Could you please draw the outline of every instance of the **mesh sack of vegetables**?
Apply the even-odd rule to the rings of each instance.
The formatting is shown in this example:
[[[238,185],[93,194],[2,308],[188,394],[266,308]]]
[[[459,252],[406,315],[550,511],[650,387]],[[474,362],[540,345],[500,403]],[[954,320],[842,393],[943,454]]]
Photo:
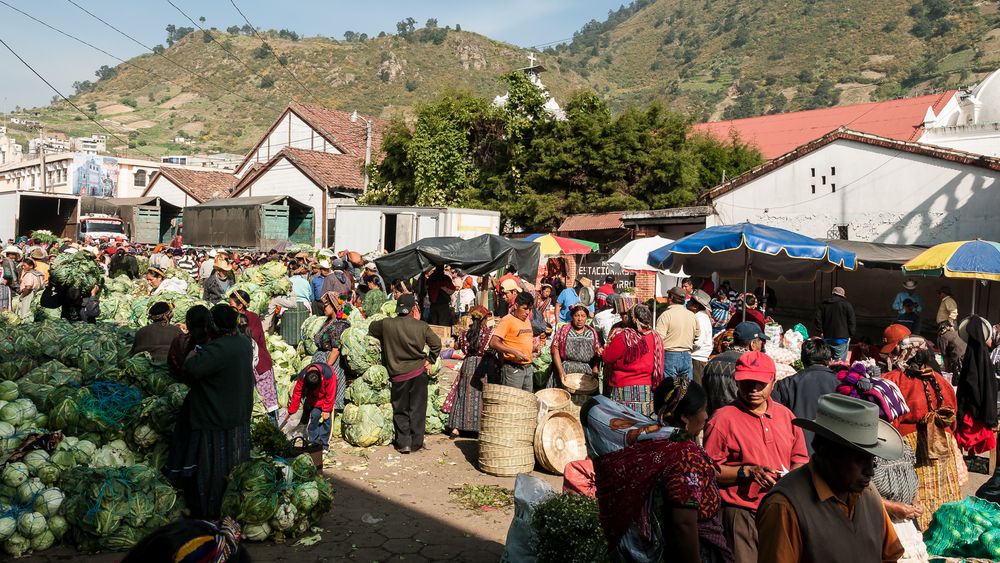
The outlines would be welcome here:
[[[937,556],[983,558],[994,561],[1000,560],[1000,505],[971,495],[960,501],[942,504],[933,515],[930,525],[924,533],[924,540],[929,554]]]
[[[57,488],[44,486],[38,479],[31,479],[18,486],[12,496],[0,501],[0,541],[5,552],[13,557],[19,557],[50,548],[64,535],[68,523],[60,513],[65,494]]]
[[[377,313],[382,312],[381,308],[389,299],[385,292],[380,289],[370,289],[365,295],[364,301],[362,305],[362,311],[367,316],[371,316]]]
[[[599,521],[597,500],[588,496],[560,493],[536,506],[531,524],[537,535],[537,563],[587,563],[608,561],[608,547]]]
[[[313,315],[307,318],[303,323],[301,329],[301,337],[299,345],[301,352],[311,356],[317,352],[318,348],[315,342],[315,337],[326,321],[326,317]]]
[[[253,541],[262,541],[271,537],[278,541],[301,534],[309,530],[332,506],[333,494],[332,487],[317,472],[309,455],[300,455],[290,463],[281,458],[257,457],[232,469],[223,501],[222,514],[236,519],[243,527],[244,538]]]
[[[53,262],[51,269],[51,277],[55,284],[67,288],[72,287],[88,293],[95,287],[104,287],[104,271],[98,264],[94,255],[89,252],[78,252],[71,254],[61,254]]]
[[[147,351],[130,357],[122,363],[121,376],[125,382],[133,385],[141,391],[144,396],[156,396],[162,394],[175,380],[170,374],[166,364],[155,362]]]
[[[343,437],[349,444],[360,447],[367,447],[380,444],[382,437],[382,429],[387,424],[382,411],[378,405],[367,404],[356,406],[356,415],[352,412],[352,417],[348,419],[348,411],[346,407],[344,417],[342,421]]]
[[[380,364],[372,366],[362,374],[362,378],[367,385],[372,389],[377,391],[388,388],[390,380],[387,368]]]
[[[345,401],[358,405],[381,404],[381,397],[379,393],[374,390],[365,382],[363,378],[357,378],[347,388],[344,395]]]
[[[128,467],[98,468],[78,466],[66,472],[62,484],[66,499],[63,504],[64,515],[69,523],[68,540],[84,553],[128,550],[152,531],[177,518],[183,513],[183,503],[173,488],[165,482],[158,471],[145,465],[133,465]]]
[[[363,373],[374,365],[381,364],[381,349],[379,341],[368,334],[368,323],[362,319],[357,322],[352,318],[350,327],[344,330],[341,337],[341,350],[347,360],[349,367],[356,373]]]

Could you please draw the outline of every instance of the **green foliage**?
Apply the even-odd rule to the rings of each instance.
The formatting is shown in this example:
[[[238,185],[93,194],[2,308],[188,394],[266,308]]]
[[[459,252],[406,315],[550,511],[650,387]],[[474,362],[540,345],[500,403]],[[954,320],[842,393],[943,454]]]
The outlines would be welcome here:
[[[481,510],[485,507],[496,509],[506,509],[512,507],[514,502],[513,490],[495,485],[480,485],[464,484],[460,487],[451,488],[450,493],[454,496],[457,503],[469,510]]]
[[[269,57],[271,51],[267,46],[262,43],[253,51],[253,57],[256,59],[265,59]]]
[[[262,75],[259,87],[265,89],[273,87],[275,81],[274,77],[270,74]]]
[[[120,100],[120,103],[134,109],[138,107],[137,101],[133,98],[129,97],[125,97]]]
[[[536,551],[538,563],[588,563],[608,561],[608,546],[599,522],[597,500],[583,495],[560,493],[538,505],[533,516],[532,525],[537,535]]]
[[[167,36],[166,40],[168,47],[172,47],[174,44],[196,30],[192,27],[178,27],[172,24],[166,25]]]
[[[99,81],[111,80],[117,76],[118,72],[116,68],[107,66],[108,65],[102,65],[95,73]]]

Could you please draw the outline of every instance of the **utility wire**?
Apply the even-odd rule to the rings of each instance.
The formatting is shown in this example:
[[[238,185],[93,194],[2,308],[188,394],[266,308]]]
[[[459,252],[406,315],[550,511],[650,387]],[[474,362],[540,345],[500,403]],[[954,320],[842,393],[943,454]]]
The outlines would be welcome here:
[[[173,84],[179,87],[183,86],[147,68],[129,62],[116,56],[113,54],[82,39],[57,28],[25,12],[3,0],[0,0],[0,3],[47,28],[89,47],[117,61],[124,66],[134,68],[166,82]]]
[[[209,30],[207,30],[192,18],[171,0],[165,0],[190,22],[210,38],[210,40],[221,48],[226,54],[240,63],[248,70],[263,80],[264,76],[257,71],[241,58],[226,47],[223,43],[219,42]],[[287,96],[291,99],[295,99],[292,95],[279,88]]]
[[[66,0],[68,2],[98,21],[147,50],[167,61],[178,68],[188,73],[195,75],[224,93],[231,93],[235,96],[251,104],[259,104],[262,102],[253,100],[242,95],[230,88],[215,82],[203,74],[194,70],[188,68],[136,39],[85,8],[73,0]],[[268,104],[276,100],[268,99]]]
[[[280,65],[293,79],[315,102],[320,103],[318,98],[311,92],[311,90],[300,81],[286,64],[283,64],[275,50],[271,47],[235,2],[234,0],[229,1],[251,29],[254,34],[264,45]]]
[[[23,64],[61,98],[80,113],[107,133],[112,137],[124,143],[126,150],[129,150],[129,142],[110,130],[78,106],[62,93],[36,70],[8,44],[0,37],[0,43],[8,50]],[[154,160],[158,160],[157,158],[136,147],[136,151]]]

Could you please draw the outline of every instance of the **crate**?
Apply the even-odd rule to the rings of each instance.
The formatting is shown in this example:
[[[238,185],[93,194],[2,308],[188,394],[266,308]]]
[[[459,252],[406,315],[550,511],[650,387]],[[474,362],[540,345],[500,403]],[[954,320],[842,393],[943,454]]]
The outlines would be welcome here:
[[[447,326],[435,325],[431,324],[430,327],[434,333],[438,336],[442,343],[442,346],[447,346],[447,342],[452,339],[452,326]]]
[[[302,340],[302,325],[309,317],[311,313],[310,309],[300,303],[296,308],[287,310],[281,315],[278,327],[278,331],[284,341],[294,347]]]

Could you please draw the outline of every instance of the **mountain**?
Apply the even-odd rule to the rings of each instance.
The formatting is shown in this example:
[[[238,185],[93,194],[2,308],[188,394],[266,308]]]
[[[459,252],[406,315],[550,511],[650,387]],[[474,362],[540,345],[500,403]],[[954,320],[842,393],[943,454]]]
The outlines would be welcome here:
[[[974,84],[977,79],[1000,66],[999,0],[638,0],[609,14],[605,22],[592,21],[577,32],[571,42],[544,50],[540,60],[548,70],[542,77],[552,94],[562,103],[575,89],[593,89],[616,109],[657,100],[700,121],[721,119],[902,97]],[[470,32],[438,27],[414,29],[412,18],[399,34],[339,41],[323,37],[300,38],[287,30],[262,32],[270,51],[250,29],[186,33],[170,29],[169,47],[99,71],[100,81],[82,84],[71,100],[140,151],[153,155],[202,152],[240,152],[248,149],[290,99],[383,117],[411,115],[414,107],[456,87],[490,98],[503,92],[498,75],[526,65],[526,50]],[[34,111],[46,132],[58,131],[73,136],[103,132],[63,101]],[[11,128],[22,143],[37,132]],[[193,141],[174,144],[175,136]],[[122,143],[111,139],[109,148]]]
[[[701,120],[739,117],[893,98],[967,85],[1000,66],[1000,33],[996,0],[639,0],[611,13],[605,22],[592,21],[578,32],[571,43],[545,50],[564,71],[575,70],[615,106],[658,99]]]
[[[129,139],[134,149],[153,155],[222,151],[238,153],[249,149],[291,99],[368,115],[391,117],[410,113],[415,105],[432,100],[448,89],[462,89],[491,98],[506,91],[497,79],[504,73],[528,64],[526,50],[473,33],[443,28],[421,28],[399,35],[352,41],[338,41],[326,38],[289,38],[287,33],[261,32],[272,52],[256,36],[213,30],[211,40],[199,31],[185,35],[160,53],[143,54],[113,69],[102,67],[98,74],[104,77],[93,84],[77,84],[79,93],[69,99],[120,137]],[[25,113],[43,124],[44,131],[80,136],[104,132],[67,103],[60,102]],[[588,84],[576,73],[552,70],[544,75],[546,85],[560,100]],[[38,134],[12,125],[10,130],[21,142]],[[109,149],[123,143],[109,138]],[[173,143],[178,136],[194,143]]]

